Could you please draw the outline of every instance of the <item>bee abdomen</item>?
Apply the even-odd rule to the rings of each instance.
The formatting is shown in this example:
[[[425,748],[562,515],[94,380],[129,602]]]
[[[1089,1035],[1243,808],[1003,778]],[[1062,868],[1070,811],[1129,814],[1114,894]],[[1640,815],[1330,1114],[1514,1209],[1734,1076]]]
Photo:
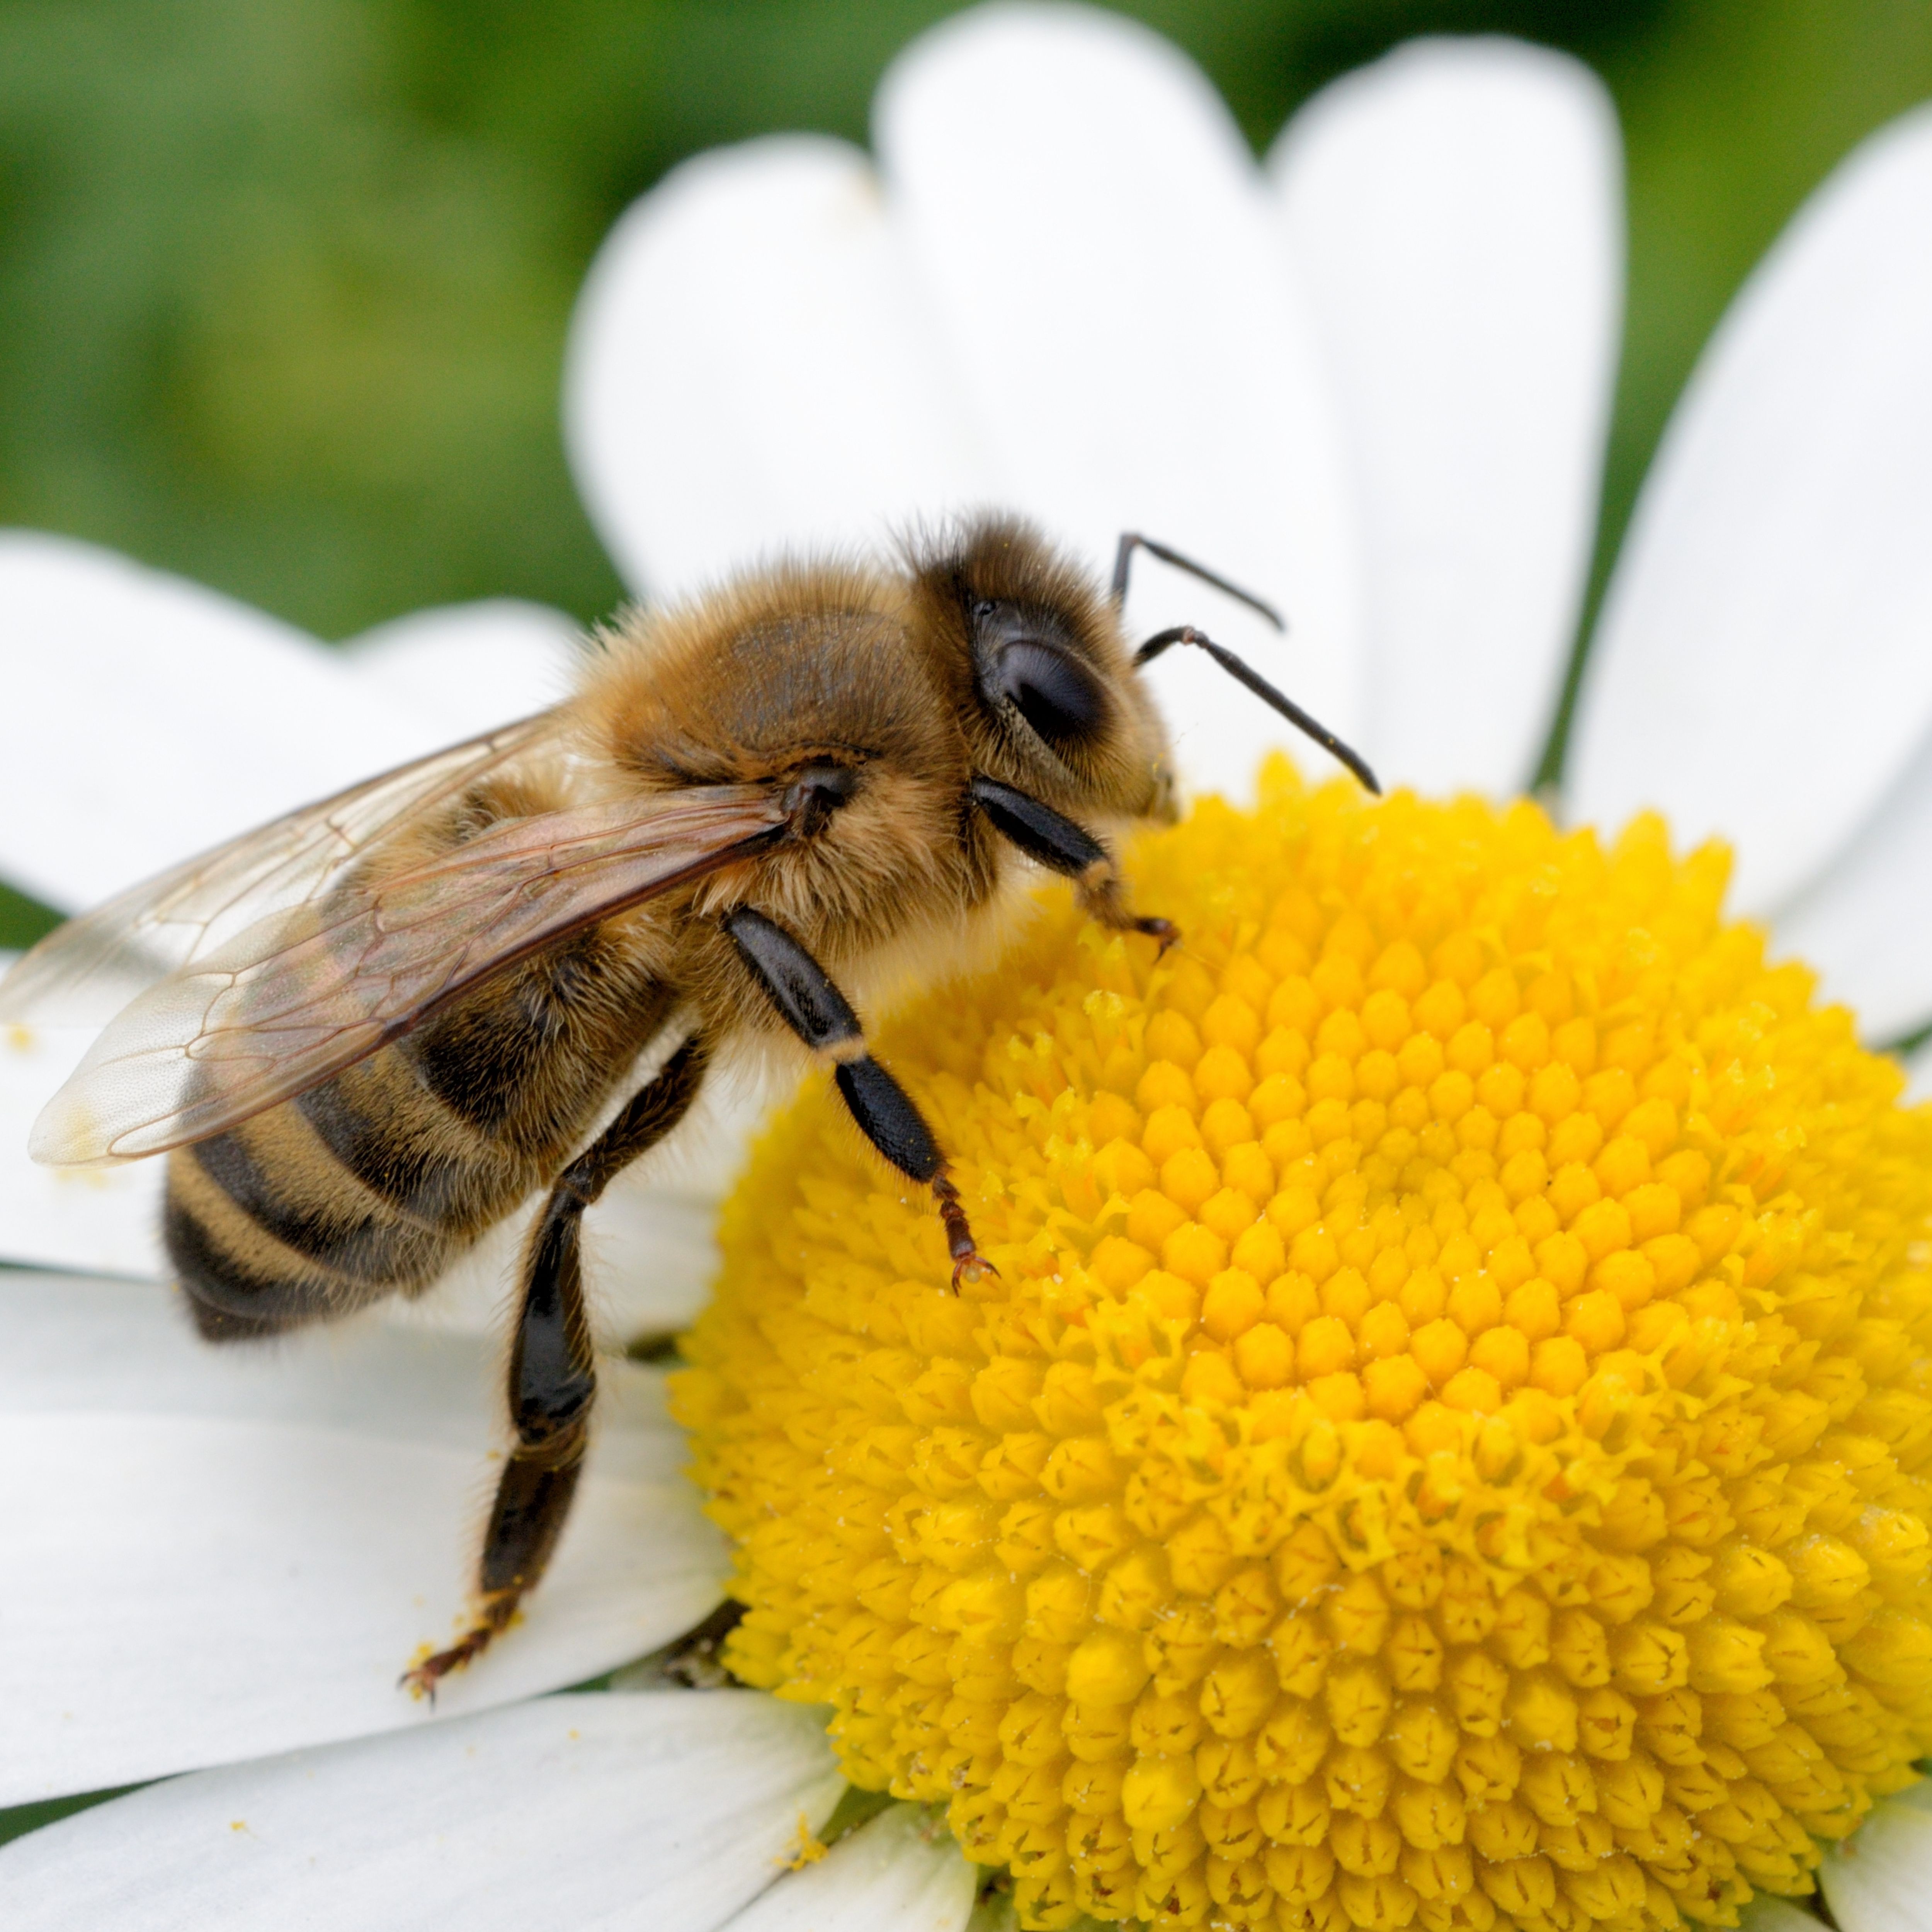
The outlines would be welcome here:
[[[422,1118],[425,1096],[408,1090],[413,1086],[393,1052],[304,1094],[293,1103],[326,1154],[353,1180],[400,1216],[441,1229],[462,1225],[475,1218],[478,1192],[489,1193],[475,1150],[451,1147],[452,1134],[436,1132]]]
[[[229,1340],[264,1336],[358,1306],[341,1283],[304,1265],[299,1257],[278,1252],[262,1238],[238,1240],[185,1197],[177,1172],[172,1172],[163,1214],[163,1235],[168,1256],[200,1332],[208,1340]]]
[[[170,1256],[204,1336],[221,1340],[262,1334],[346,1313],[392,1291],[432,1280],[463,1244],[450,1232],[410,1219],[362,1188],[284,1107],[233,1131],[180,1150],[170,1159],[163,1233]],[[291,1144],[306,1138],[310,1144],[291,1159]]]
[[[425,1288],[480,1234],[548,1180],[590,1126],[609,1089],[668,1014],[669,993],[646,980],[623,986],[624,999],[572,1003],[538,997],[572,961],[536,963],[473,995],[427,1026],[288,1102],[170,1156],[164,1237],[202,1334],[213,1340],[263,1334],[345,1314],[392,1292]]]
[[[326,1190],[336,1198],[314,1199],[312,1176],[272,1172],[257,1162],[238,1134],[229,1133],[196,1144],[188,1152],[220,1190],[260,1231],[304,1258],[316,1268],[356,1282],[391,1286],[434,1270],[448,1244],[447,1236],[405,1220],[394,1210],[353,1202],[338,1184]],[[310,1187],[296,1185],[298,1180],[311,1180]]]

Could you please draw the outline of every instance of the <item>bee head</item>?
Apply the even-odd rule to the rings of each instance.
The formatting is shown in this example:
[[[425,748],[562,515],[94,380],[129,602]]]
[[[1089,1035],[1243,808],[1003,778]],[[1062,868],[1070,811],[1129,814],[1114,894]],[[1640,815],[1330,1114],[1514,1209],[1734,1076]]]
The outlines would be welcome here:
[[[976,770],[1016,785],[1076,815],[1118,819],[1172,815],[1165,730],[1149,697],[1136,678],[1114,609],[1096,584],[1028,524],[1003,518],[978,521],[914,557],[914,580],[924,623],[956,667],[956,700]]]

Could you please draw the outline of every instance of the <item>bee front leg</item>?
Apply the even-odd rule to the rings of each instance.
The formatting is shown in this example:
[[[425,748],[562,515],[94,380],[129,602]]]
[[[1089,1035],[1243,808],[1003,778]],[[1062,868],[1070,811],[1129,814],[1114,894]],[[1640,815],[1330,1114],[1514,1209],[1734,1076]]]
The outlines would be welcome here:
[[[885,1067],[870,1056],[856,1013],[824,968],[799,941],[765,916],[742,907],[725,916],[721,922],[778,1014],[806,1046],[831,1061],[837,1085],[854,1122],[885,1160],[910,1178],[932,1189],[945,1230],[952,1262],[952,1286],[997,1271],[977,1250],[956,1189],[946,1176],[944,1158],[917,1107]]]
[[[1156,939],[1162,953],[1179,938],[1178,929],[1164,918],[1136,916],[1125,905],[1124,889],[1107,847],[1083,827],[1022,790],[980,776],[970,782],[970,797],[997,831],[1037,862],[1074,880],[1088,915],[1113,930],[1136,932]]]
[[[705,1042],[688,1039],[554,1184],[527,1242],[523,1268],[524,1288],[508,1372],[508,1401],[517,1441],[500,1476],[478,1564],[477,1619],[456,1643],[410,1669],[400,1682],[415,1694],[433,1696],[439,1681],[472,1660],[509,1624],[521,1599],[541,1580],[565,1523],[580,1473],[596,1384],[593,1346],[582,1295],[581,1217],[617,1173],[663,1138],[682,1120],[698,1092],[710,1053]]]

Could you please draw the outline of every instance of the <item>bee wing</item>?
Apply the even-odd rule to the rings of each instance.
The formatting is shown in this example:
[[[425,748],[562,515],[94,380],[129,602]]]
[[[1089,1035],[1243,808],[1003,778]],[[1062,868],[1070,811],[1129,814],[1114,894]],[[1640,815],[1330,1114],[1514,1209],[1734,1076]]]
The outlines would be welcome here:
[[[566,934],[761,850],[788,822],[784,809],[764,788],[719,786],[681,790],[644,802],[600,806],[510,820],[434,861],[386,879],[344,881],[332,895],[274,912],[143,992],[108,1028],[37,1120],[30,1150],[37,1161],[86,1166],[140,1157],[208,1138],[310,1089],[392,1040],[482,980]]]
[[[479,776],[558,737],[558,714],[548,712],[425,757],[262,826],[128,890],[91,912],[64,923],[26,954],[0,983],[0,1024],[100,1024],[110,1021],[141,990],[208,956],[270,914],[323,899],[382,834],[459,795]]]

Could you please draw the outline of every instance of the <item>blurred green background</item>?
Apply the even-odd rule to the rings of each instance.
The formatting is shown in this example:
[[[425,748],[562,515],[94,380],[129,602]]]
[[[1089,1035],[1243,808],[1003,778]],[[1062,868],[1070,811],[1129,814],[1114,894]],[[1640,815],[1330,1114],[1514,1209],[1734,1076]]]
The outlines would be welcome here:
[[[220,587],[332,638],[428,602],[515,593],[593,616],[620,592],[570,488],[556,428],[560,355],[572,300],[591,254],[620,208],[686,153],[773,128],[814,127],[863,139],[868,95],[893,51],[952,5],[936,0],[0,0],[0,520],[82,535]],[[1932,90],[1932,4],[1909,0],[1147,0],[1123,8],[1168,33],[1203,62],[1258,146],[1322,82],[1414,32],[1504,31],[1571,50],[1600,72],[1617,98],[1628,146],[1631,243],[1628,333],[1607,482],[1606,555],[1671,403],[1723,304],[1797,203],[1863,134]],[[48,922],[34,907],[0,896],[0,944],[22,943]]]

